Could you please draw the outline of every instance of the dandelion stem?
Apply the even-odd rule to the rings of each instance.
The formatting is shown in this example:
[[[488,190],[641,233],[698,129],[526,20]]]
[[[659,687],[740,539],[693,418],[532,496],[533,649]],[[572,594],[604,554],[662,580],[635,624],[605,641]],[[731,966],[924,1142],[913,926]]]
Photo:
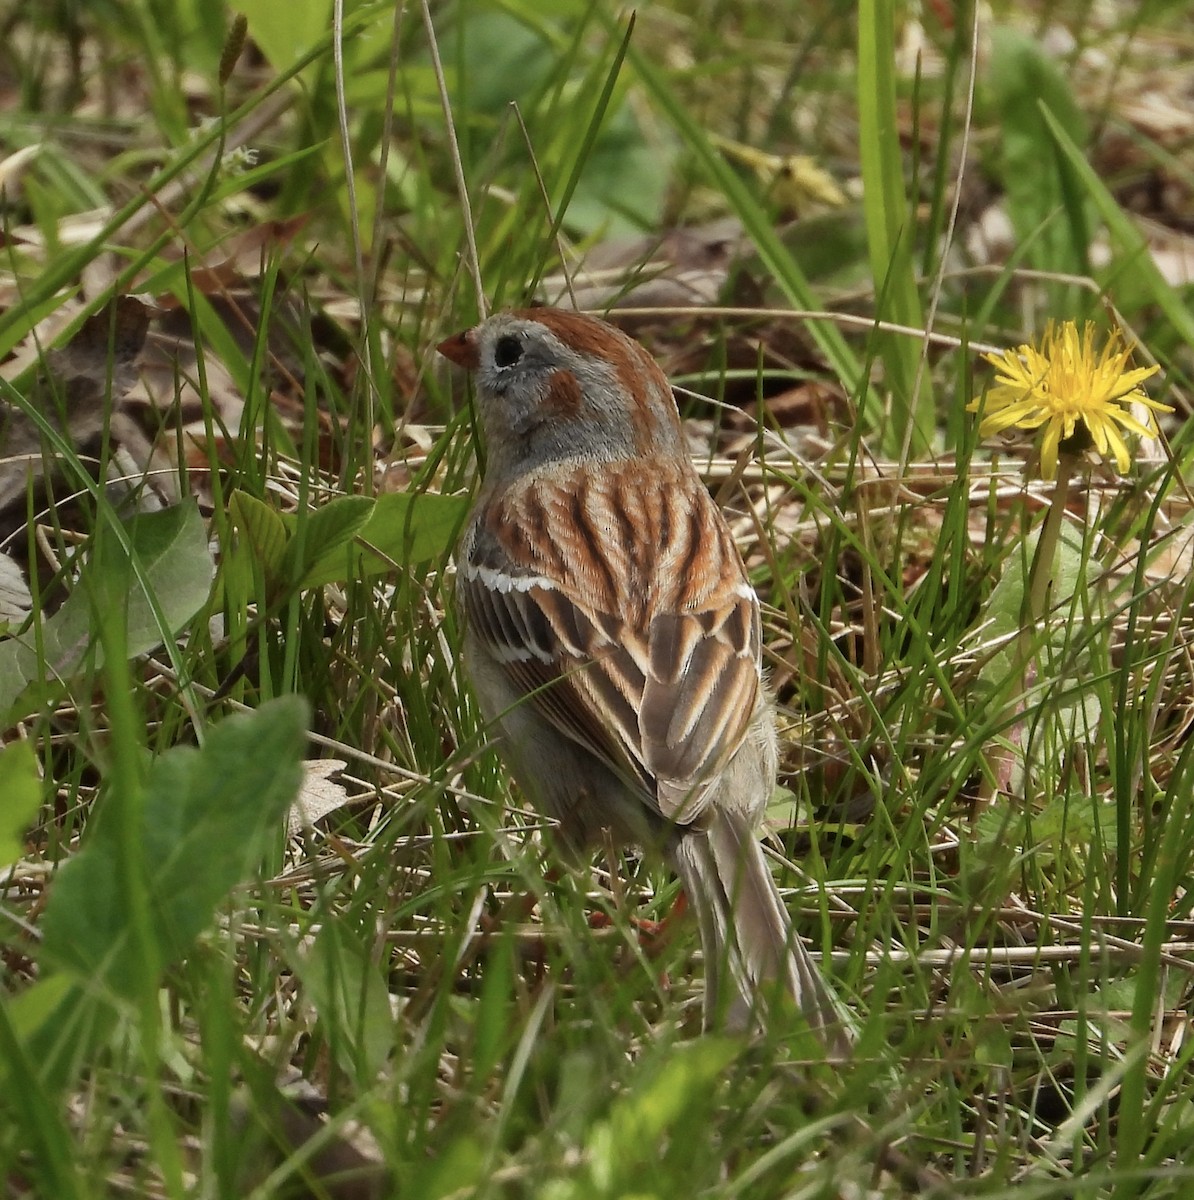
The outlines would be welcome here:
[[[1023,629],[1031,639],[1042,623],[1050,606],[1050,592],[1053,581],[1054,567],[1061,529],[1068,503],[1076,461],[1074,456],[1063,451],[1059,456],[1058,473],[1051,501],[1037,544],[1030,570],[1028,602],[1028,618]]]
[[[1057,477],[1052,498],[1036,546],[1029,572],[1026,607],[1022,621],[1017,654],[1022,704],[1035,678],[1039,678],[1041,670],[1029,671],[1034,655],[1042,643],[1045,620],[1050,609],[1054,570],[1063,519],[1067,508],[1076,461],[1073,455],[1063,451],[1059,457]]]

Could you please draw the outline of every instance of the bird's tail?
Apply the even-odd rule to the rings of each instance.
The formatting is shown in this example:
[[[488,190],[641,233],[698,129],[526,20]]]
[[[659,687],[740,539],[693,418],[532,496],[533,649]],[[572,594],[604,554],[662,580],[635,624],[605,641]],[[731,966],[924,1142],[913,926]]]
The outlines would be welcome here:
[[[699,920],[706,973],[706,1020],[716,1015],[726,976],[736,992],[727,1012],[729,1025],[740,1028],[763,1018],[768,994],[783,986],[790,994],[834,1059],[847,1058],[851,1044],[850,1014],[831,989],[792,928],[758,840],[746,820],[723,809],[706,830],[684,829],[672,847],[673,862]]]

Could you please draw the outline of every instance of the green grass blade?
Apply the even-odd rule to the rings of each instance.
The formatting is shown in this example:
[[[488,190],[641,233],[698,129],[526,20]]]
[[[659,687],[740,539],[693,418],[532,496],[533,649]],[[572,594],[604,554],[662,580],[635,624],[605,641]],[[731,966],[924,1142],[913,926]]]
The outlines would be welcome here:
[[[884,319],[913,328],[923,328],[924,320],[915,272],[915,224],[906,191],[897,119],[894,68],[894,7],[886,0],[861,0],[858,23],[858,92],[861,167],[864,191],[863,204],[872,268],[878,294],[877,313]],[[906,336],[876,332],[876,344],[893,396],[893,422],[883,433],[883,444],[888,454],[898,455],[906,442],[913,456],[923,456],[932,446],[935,418],[931,387],[926,376],[917,390],[921,343]]]
[[[775,281],[791,305],[797,309],[816,310],[823,307],[809,282],[776,232],[770,217],[713,145],[661,73],[634,44],[628,47],[627,56],[638,76],[707,174],[724,196],[743,224]],[[847,392],[853,396],[863,396],[863,368],[858,358],[834,325],[818,321],[810,323],[810,335]],[[874,405],[864,403],[864,410],[870,418],[874,416]]]
[[[1130,216],[1124,212],[1063,126],[1049,110],[1042,106],[1042,114],[1061,151],[1084,186],[1106,226],[1119,252],[1120,268],[1159,307],[1186,344],[1194,344],[1194,316],[1180,295],[1164,278],[1152,257],[1146,240]]]

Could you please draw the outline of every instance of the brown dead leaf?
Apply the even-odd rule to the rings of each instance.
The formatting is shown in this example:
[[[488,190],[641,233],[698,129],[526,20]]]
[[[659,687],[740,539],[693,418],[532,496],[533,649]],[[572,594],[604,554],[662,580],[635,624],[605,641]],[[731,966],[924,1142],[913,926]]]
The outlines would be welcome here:
[[[143,302],[132,297],[120,297],[105,309],[87,319],[67,345],[44,355],[44,366],[28,396],[30,400],[75,449],[83,446],[100,434],[121,397],[128,391],[135,379],[135,361],[144,343],[151,313]],[[14,503],[21,509],[17,519],[24,521],[24,493],[30,476],[40,480],[54,461],[45,455],[42,432],[36,422],[25,413],[7,405],[0,405],[0,514]]]
[[[392,1194],[380,1149],[366,1126],[358,1121],[338,1121],[334,1130],[327,1128],[331,1109],[326,1096],[297,1073],[287,1083],[270,1094],[263,1087],[239,1089],[233,1107],[233,1125],[243,1143],[241,1162],[246,1165],[244,1177],[240,1179],[240,1194],[247,1195],[266,1180],[270,1173],[290,1156],[307,1155],[304,1177],[285,1193],[297,1200],[307,1197],[327,1197],[333,1200],[378,1200]]]
[[[247,281],[258,278],[271,258],[291,243],[308,222],[310,218],[304,214],[290,218],[263,222],[235,235],[223,242],[189,269],[190,284],[196,292],[205,296],[219,295],[244,285]],[[171,293],[161,293],[153,298],[164,311],[181,307],[179,300]],[[134,283],[129,289],[137,293],[147,277],[142,276],[140,283]]]
[[[571,274],[571,291],[564,276],[553,276],[543,281],[543,292],[548,303],[585,310],[624,307],[649,308],[708,306],[716,302],[730,275],[731,266],[749,246],[739,222],[731,217],[706,225],[677,228],[656,236],[616,239],[592,247]]]
[[[21,624],[32,610],[32,596],[23,570],[17,562],[6,554],[0,554],[0,631],[6,626],[14,628]]]
[[[347,768],[347,763],[340,760],[329,759],[303,762],[303,779],[299,792],[287,816],[288,835],[293,838],[305,830],[311,830],[319,820],[342,807],[350,800],[349,791],[340,783],[330,778]]]

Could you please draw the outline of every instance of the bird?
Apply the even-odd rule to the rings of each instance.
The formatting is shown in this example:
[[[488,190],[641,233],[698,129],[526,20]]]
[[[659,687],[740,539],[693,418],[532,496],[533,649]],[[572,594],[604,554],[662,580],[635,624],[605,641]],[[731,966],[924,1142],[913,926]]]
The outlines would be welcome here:
[[[464,626],[463,662],[484,720],[498,733],[498,749],[521,792],[552,822],[564,850],[574,856],[610,842],[661,852],[678,876],[697,917],[703,949],[706,1027],[764,1028],[777,995],[790,995],[831,1059],[844,1059],[851,1045],[850,1018],[792,927],[756,833],[777,777],[778,751],[774,707],[763,676],[761,607],[729,526],[695,470],[668,377],[643,345],[601,319],[570,310],[545,307],[501,312],[439,343],[438,352],[474,376],[476,409],[486,450],[483,478],[456,551],[456,595]]]

